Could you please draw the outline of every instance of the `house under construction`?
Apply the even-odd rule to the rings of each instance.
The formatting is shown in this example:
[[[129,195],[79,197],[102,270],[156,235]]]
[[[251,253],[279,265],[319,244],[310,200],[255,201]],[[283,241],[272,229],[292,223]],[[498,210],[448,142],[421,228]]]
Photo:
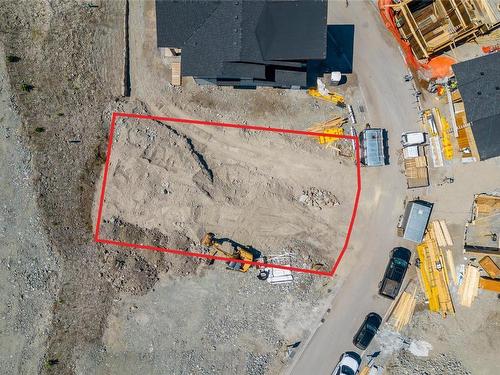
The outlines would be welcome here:
[[[467,252],[476,253],[480,255],[500,255],[500,195],[479,194],[475,196],[471,217],[465,228],[464,249]]]
[[[500,11],[498,1],[492,0],[402,0],[390,5],[394,11],[394,19],[403,40],[408,41],[415,56],[419,59],[426,59],[443,51],[459,43],[474,39],[479,36],[489,32],[500,24]]]
[[[457,83],[457,89],[452,94],[452,104],[454,115],[456,137],[462,156],[462,161],[467,162],[484,160],[500,156],[500,67],[500,53],[496,52],[456,64],[452,66]]]

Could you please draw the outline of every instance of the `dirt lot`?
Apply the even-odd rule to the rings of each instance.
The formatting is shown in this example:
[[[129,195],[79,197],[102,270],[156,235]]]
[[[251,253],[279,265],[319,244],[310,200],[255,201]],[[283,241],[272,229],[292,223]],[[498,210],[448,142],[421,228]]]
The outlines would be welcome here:
[[[313,137],[184,124],[178,124],[119,118],[114,141],[102,220],[113,225],[125,222],[141,228],[158,230],[171,239],[166,245],[175,248],[185,248],[198,243],[205,232],[213,232],[221,237],[252,246],[264,255],[292,251],[302,261],[308,261],[309,265],[323,262],[330,270],[343,244],[352,212],[356,183],[355,168],[351,161],[346,162],[334,157],[331,149],[326,149]]]

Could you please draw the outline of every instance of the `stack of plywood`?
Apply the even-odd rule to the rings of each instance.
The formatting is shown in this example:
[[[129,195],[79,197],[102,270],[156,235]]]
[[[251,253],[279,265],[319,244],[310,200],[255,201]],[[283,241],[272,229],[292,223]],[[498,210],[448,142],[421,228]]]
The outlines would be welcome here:
[[[171,81],[172,85],[176,86],[180,86],[181,84],[181,65],[180,61],[176,61],[171,63]]]
[[[413,281],[408,284],[405,291],[401,294],[389,316],[388,323],[398,332],[409,323],[413,315],[415,307],[416,301],[416,297],[417,285]]]
[[[407,179],[408,188],[425,187],[429,185],[427,162],[426,155],[410,158],[404,160],[405,175]]]
[[[479,269],[474,266],[469,264],[466,268],[463,281],[458,290],[459,299],[459,303],[464,306],[470,307],[475,297],[477,297],[480,277]]]

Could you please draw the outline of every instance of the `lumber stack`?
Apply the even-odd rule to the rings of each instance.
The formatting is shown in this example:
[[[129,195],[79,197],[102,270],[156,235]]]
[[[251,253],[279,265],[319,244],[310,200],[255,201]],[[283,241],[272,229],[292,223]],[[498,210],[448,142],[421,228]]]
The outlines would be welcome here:
[[[458,290],[459,299],[459,303],[464,306],[470,307],[473,301],[478,294],[479,281],[480,279],[479,269],[470,264],[466,267],[463,281]]]
[[[405,174],[407,181],[408,188],[424,187],[429,185],[427,162],[426,155],[416,157],[404,159],[404,166]]]
[[[333,143],[339,141],[339,138],[334,135],[343,135],[344,131],[342,127],[347,122],[347,118],[336,117],[327,121],[320,123],[315,124],[306,131],[333,135],[331,136],[317,136],[319,144],[327,144]]]
[[[445,221],[443,220],[436,220],[431,223],[431,224],[434,230],[437,242],[440,247],[453,246],[453,242]]]
[[[307,131],[312,132],[323,132],[328,129],[343,127],[341,126],[348,122],[348,118],[339,117],[335,117],[331,119],[324,122],[312,124],[314,125],[307,129]]]
[[[479,288],[500,293],[500,280],[498,279],[494,279],[486,277],[481,277],[479,280]]]
[[[440,312],[443,317],[455,311],[448,286],[449,282],[446,265],[443,254],[437,242],[432,224],[426,234],[423,242],[416,247],[420,262],[420,274],[421,284],[428,300],[430,310],[436,312]]]
[[[479,288],[500,293],[500,269],[490,256],[484,256],[479,262],[479,263],[483,270],[487,273],[489,277],[483,277],[485,276],[480,277],[479,282]]]
[[[499,279],[500,277],[500,269],[497,265],[492,259],[492,258],[488,256],[484,256],[479,262],[480,265],[490,278],[495,279]]]
[[[401,294],[389,316],[388,323],[398,332],[407,325],[410,321],[413,315],[415,309],[417,285],[412,281],[407,287],[405,291]]]
[[[404,163],[405,169],[405,176],[408,178],[426,178],[428,174],[427,169],[427,164],[425,156],[420,156],[415,158],[405,159]]]
[[[434,235],[438,245],[441,249],[453,246],[453,242],[447,226],[445,220],[434,220],[430,224],[434,232]],[[444,252],[449,272],[454,283],[456,286],[458,283],[457,275],[456,270],[452,252],[449,248],[444,250]]]
[[[180,86],[182,82],[181,81],[181,65],[180,61],[175,61],[177,62],[172,62],[171,67],[171,81],[172,85],[176,86]]]

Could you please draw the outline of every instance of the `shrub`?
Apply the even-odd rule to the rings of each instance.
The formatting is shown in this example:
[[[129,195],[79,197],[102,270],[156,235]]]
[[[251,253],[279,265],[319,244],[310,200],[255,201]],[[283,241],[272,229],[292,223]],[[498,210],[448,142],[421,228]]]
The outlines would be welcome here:
[[[18,56],[12,55],[8,55],[6,58],[8,63],[14,63],[20,61],[20,58]]]
[[[33,85],[23,83],[21,86],[21,90],[25,92],[31,92],[33,90],[34,86],[31,86]]]

